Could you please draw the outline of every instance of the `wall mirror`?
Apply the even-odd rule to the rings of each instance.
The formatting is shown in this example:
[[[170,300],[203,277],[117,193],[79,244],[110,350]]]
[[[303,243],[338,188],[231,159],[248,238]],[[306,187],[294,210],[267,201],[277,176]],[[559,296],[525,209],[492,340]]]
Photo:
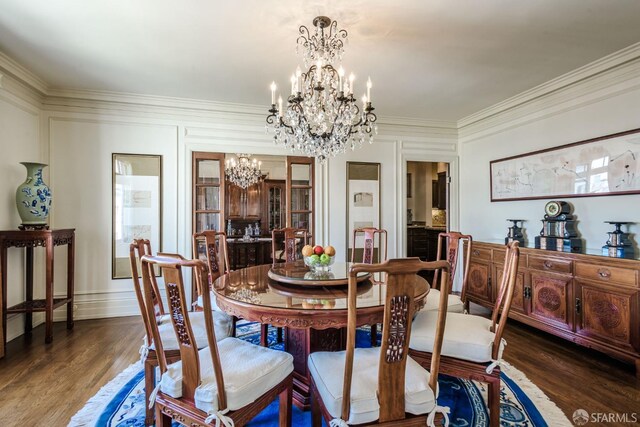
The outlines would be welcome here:
[[[113,153],[112,158],[112,279],[131,278],[131,272],[129,258],[129,245],[135,239],[149,239],[154,252],[160,252],[162,248],[162,182],[161,178],[162,170],[162,159],[160,155],[124,154]]]
[[[362,236],[358,236],[356,242],[353,241],[353,231],[358,228],[371,227],[380,228],[380,163],[347,162],[346,180],[347,190],[347,252],[346,261],[350,261],[352,249],[356,247],[355,260],[362,260],[364,242]],[[379,243],[376,238],[374,245],[374,260],[379,260]]]

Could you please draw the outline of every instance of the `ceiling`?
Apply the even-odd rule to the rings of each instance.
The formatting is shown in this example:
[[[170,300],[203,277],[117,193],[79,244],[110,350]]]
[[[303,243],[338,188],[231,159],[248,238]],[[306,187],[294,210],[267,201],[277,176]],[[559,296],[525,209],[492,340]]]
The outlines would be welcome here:
[[[320,1],[274,0],[215,1],[195,0],[184,2],[169,0],[2,0],[0,10],[0,50],[45,80],[54,89],[88,89],[160,95],[266,106],[270,101],[269,85],[273,79],[284,88],[297,64],[302,64],[295,50],[298,25],[310,25],[316,15],[326,15],[338,21],[338,26],[350,32],[343,63],[346,70],[356,73],[356,94],[362,94],[367,76],[373,80],[372,99],[378,115],[455,121],[609,54],[640,41],[640,0],[407,0],[392,2],[381,0]]]

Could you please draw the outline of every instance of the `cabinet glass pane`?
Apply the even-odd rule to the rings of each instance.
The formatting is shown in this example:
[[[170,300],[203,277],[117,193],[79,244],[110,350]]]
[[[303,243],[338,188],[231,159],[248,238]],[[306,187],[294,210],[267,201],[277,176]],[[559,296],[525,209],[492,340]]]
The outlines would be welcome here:
[[[311,213],[295,213],[293,214],[292,215],[292,227],[296,228],[300,228],[309,230],[310,221],[311,215]]]
[[[307,164],[291,164],[291,181],[292,185],[311,185],[311,165]]]
[[[220,184],[220,162],[217,160],[200,160],[197,164],[197,184]]]
[[[196,210],[220,210],[220,199],[219,201],[220,187],[198,187],[197,191]]]
[[[197,213],[196,216],[196,230],[197,232],[209,230],[219,231],[220,213]]]
[[[279,228],[283,228],[284,224],[283,219],[284,215],[283,214],[284,207],[282,203],[282,194],[283,192],[281,188],[274,187],[269,189],[269,204],[268,208],[269,224],[269,230]]]
[[[292,198],[291,203],[291,211],[302,210],[311,210],[311,201],[310,197],[311,191],[310,189],[292,189],[291,198]]]

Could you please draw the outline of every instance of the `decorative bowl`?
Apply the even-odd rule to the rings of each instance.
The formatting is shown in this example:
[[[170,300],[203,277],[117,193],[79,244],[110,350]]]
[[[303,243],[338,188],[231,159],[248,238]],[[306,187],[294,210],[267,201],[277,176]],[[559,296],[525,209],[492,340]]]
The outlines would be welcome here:
[[[331,280],[335,279],[335,275],[328,269],[320,269],[316,270],[312,269],[312,270],[304,274],[304,280]]]
[[[334,263],[335,256],[329,256],[324,254],[319,256],[318,255],[314,255],[307,257],[303,257],[305,265],[306,265],[313,271],[326,271],[330,270],[330,266]]]

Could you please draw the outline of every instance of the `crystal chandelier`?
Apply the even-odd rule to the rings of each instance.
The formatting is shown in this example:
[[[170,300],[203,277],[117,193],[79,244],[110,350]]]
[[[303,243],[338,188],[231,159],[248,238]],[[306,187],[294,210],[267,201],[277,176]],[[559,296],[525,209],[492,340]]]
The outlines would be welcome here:
[[[244,189],[259,181],[261,177],[261,162],[256,160],[255,157],[251,162],[249,159],[251,155],[249,154],[235,154],[238,158],[237,160],[234,158],[226,160],[225,174],[227,180]]]
[[[271,108],[267,120],[267,130],[274,133],[274,141],[294,151],[299,151],[310,157],[316,157],[321,164],[328,158],[344,152],[348,148],[354,150],[366,141],[373,143],[373,132],[377,133],[376,117],[371,102],[371,79],[367,80],[367,93],[363,95],[361,109],[357,104],[353,91],[355,77],[352,72],[347,79],[342,65],[336,70],[334,63],[341,61],[347,36],[347,30],[337,30],[337,22],[323,16],[314,18],[315,33],[311,34],[305,25],[299,28],[300,35],[297,40],[298,52],[302,52],[305,67],[309,67],[307,72],[302,72],[299,66],[291,78],[291,94],[287,99],[287,105],[284,109],[281,95],[276,101],[276,82],[271,83]]]

